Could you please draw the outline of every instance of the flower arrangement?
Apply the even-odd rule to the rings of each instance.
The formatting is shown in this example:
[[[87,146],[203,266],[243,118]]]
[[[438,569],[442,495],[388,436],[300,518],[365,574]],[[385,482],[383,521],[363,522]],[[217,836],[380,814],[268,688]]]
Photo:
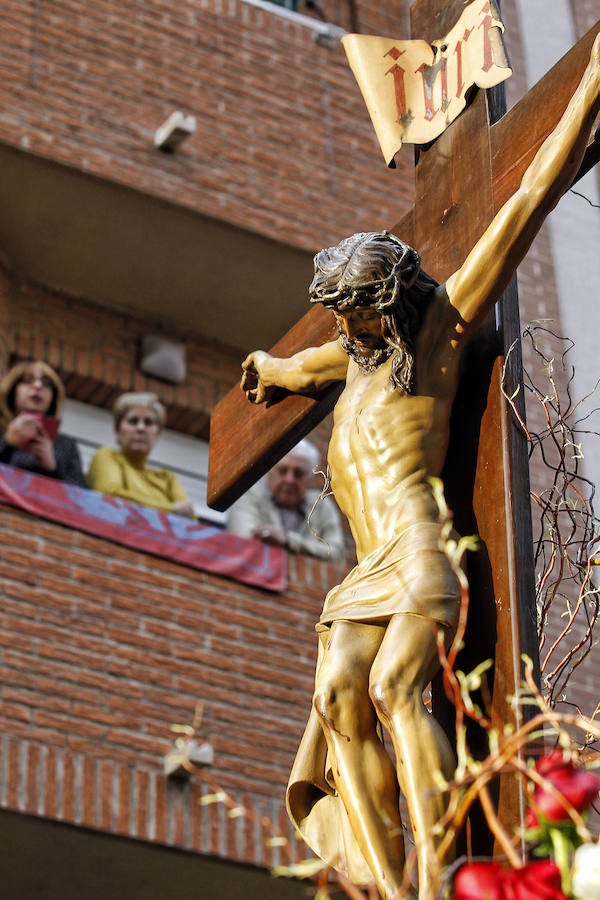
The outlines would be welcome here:
[[[585,826],[584,817],[600,791],[600,777],[590,770],[575,763],[572,757],[557,749],[539,758],[531,772],[534,788],[530,795],[524,835],[534,854],[549,858],[509,867],[498,861],[475,861],[464,864],[455,875],[449,894],[453,900],[569,900],[592,900],[600,897],[600,843],[591,843],[591,837]]]

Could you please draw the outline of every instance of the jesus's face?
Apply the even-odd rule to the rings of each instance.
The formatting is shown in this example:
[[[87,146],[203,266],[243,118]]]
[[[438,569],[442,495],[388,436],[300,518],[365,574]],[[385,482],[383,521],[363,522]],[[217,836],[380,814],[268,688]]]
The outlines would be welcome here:
[[[347,311],[334,313],[340,333],[359,347],[363,347],[368,350],[379,349],[386,345],[382,333],[382,321],[380,313],[375,309],[359,307]]]
[[[360,307],[345,311],[334,313],[341,336],[344,349],[357,363],[361,368],[371,371],[386,361],[391,353],[391,349],[383,336],[382,323],[382,318],[379,312],[371,308]]]

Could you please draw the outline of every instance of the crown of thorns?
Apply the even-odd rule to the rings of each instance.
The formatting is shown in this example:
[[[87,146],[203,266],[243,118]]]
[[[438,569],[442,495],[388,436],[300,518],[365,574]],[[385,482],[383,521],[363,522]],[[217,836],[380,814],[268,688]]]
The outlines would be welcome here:
[[[421,259],[416,250],[402,244],[402,254],[386,277],[357,286],[346,285],[343,278],[329,290],[323,287],[318,287],[311,293],[310,302],[321,302],[326,307],[341,311],[357,307],[368,307],[382,313],[392,309],[395,305],[401,292],[411,288],[419,275]]]

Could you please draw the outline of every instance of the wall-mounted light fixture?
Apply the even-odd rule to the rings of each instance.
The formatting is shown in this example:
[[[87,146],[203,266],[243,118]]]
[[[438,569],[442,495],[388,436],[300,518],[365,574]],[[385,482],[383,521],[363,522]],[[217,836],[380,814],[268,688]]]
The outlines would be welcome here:
[[[156,131],[154,135],[154,146],[164,152],[174,152],[181,142],[194,133],[196,126],[196,120],[194,116],[190,115],[186,116],[180,111],[174,111],[167,119]]]
[[[142,338],[140,352],[139,368],[144,373],[153,377],[175,384],[181,384],[186,378],[186,360],[185,347],[182,343],[156,335],[147,335]]]

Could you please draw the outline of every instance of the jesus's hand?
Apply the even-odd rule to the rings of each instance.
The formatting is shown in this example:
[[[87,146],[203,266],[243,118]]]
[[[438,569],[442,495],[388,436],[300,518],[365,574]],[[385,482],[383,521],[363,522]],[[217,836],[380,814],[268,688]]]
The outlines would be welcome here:
[[[270,358],[269,354],[262,351],[253,351],[244,361],[242,365],[243,373],[241,381],[241,386],[248,400],[253,403],[261,403],[269,400],[275,390],[275,386],[265,384],[264,378],[264,374],[261,370],[265,362]]]

